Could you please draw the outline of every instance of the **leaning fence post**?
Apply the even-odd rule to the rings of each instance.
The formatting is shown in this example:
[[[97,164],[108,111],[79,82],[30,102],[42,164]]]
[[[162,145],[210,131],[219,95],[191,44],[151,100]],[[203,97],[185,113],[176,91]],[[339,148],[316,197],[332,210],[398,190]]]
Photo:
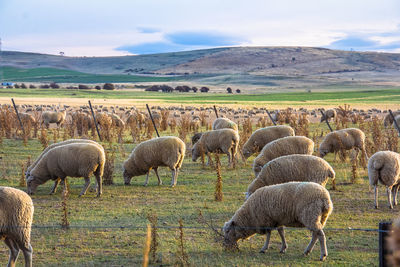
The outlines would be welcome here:
[[[394,122],[395,127],[397,130],[400,136],[400,130],[399,125],[398,125],[393,113],[392,112],[389,108],[389,112],[393,120],[393,124]]]
[[[159,138],[160,136],[158,132],[157,128],[152,115],[149,107],[147,103],[146,106],[150,117],[151,119],[157,135]]]
[[[217,119],[219,117],[218,114],[217,110],[215,105],[213,106],[216,116]]]
[[[13,106],[14,108],[18,119],[22,130],[25,137],[25,132],[22,122],[20,118],[19,113],[16,106],[13,98],[11,98],[11,100],[13,104]]]
[[[387,245],[386,239],[389,234],[390,229],[392,224],[392,222],[379,222],[379,265],[380,267],[384,267],[388,266],[386,257],[391,253]]]
[[[333,131],[328,121],[328,120],[325,115],[323,111],[321,109],[320,111],[323,117],[325,117],[325,121],[329,128],[332,133]]]
[[[267,109],[266,111],[270,119],[275,126],[276,126],[276,122],[275,121],[272,117],[269,111]]]
[[[89,106],[91,110],[92,115],[94,120],[94,122],[98,136],[100,141],[102,141],[102,140],[99,129],[98,130],[98,125],[94,112],[92,107],[91,102],[92,101],[88,100]]]

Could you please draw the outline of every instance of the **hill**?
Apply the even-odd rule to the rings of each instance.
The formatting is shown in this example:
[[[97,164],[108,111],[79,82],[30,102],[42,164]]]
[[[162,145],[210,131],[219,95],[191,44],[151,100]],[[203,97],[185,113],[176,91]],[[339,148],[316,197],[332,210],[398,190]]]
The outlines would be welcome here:
[[[133,78],[121,79],[121,75],[136,75],[165,76],[172,77],[181,76],[180,80],[188,80],[200,83],[215,85],[240,84],[254,86],[275,86],[289,88],[294,88],[336,85],[383,86],[400,86],[400,54],[391,53],[341,51],[322,48],[302,47],[231,47],[171,53],[115,57],[71,57],[9,51],[2,51],[0,66],[4,66],[28,69],[52,68],[78,72],[89,74],[116,75],[120,76],[117,81],[135,82]],[[3,78],[7,79],[6,73]]]

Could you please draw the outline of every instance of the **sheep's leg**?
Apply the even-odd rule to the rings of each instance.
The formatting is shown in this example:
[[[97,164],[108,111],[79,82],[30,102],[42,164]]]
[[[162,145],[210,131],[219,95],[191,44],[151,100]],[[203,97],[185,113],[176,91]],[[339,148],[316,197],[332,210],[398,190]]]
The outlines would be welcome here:
[[[282,241],[282,245],[281,248],[280,253],[285,253],[285,252],[287,248],[288,247],[286,242],[284,232],[284,228],[282,227],[280,227],[277,229]]]
[[[267,232],[266,235],[266,240],[264,246],[261,248],[260,253],[265,253],[265,250],[268,250],[269,246],[269,243],[271,234],[271,230],[270,229],[265,231]]]
[[[387,187],[387,196],[390,209],[393,209],[392,200],[392,188]]]
[[[179,169],[172,169],[172,174],[171,187],[175,187],[177,182],[178,170]]]
[[[28,247],[21,247],[21,249],[24,255],[25,263],[25,267],[31,267],[32,265],[32,254],[33,250],[31,245],[29,243]]]
[[[100,197],[102,193],[102,176],[101,178],[100,174],[96,174],[95,177],[96,177],[97,187],[97,197]],[[88,180],[89,182],[89,179]]]
[[[50,193],[48,194],[53,195],[55,192],[56,194],[56,191],[61,179],[59,178],[56,180],[55,181],[53,187]]]
[[[150,169],[147,173],[146,178],[144,185],[145,186],[149,185],[148,184],[149,178]]]
[[[393,205],[393,206],[397,206],[397,198],[398,190],[400,185],[399,184],[395,185],[392,189]]]
[[[158,168],[154,168],[154,171],[158,179],[158,185],[162,185],[162,181],[159,176],[158,172]]]
[[[86,177],[84,178],[85,180],[85,184],[80,194],[79,195],[80,198],[82,195],[85,195],[88,188],[90,184],[90,179]]]
[[[7,237],[6,238],[4,241],[5,243],[8,247],[10,251],[9,259],[7,267],[14,267],[18,257],[20,251],[17,245],[14,241]]]
[[[325,259],[328,255],[326,244],[326,238],[324,233],[322,229],[321,229],[317,231],[319,242],[320,242],[321,252],[320,260],[322,261],[326,260]]]
[[[307,255],[313,250],[314,246],[318,239],[318,232],[316,231],[312,231],[312,238],[309,244],[306,249],[305,248],[304,254]]]

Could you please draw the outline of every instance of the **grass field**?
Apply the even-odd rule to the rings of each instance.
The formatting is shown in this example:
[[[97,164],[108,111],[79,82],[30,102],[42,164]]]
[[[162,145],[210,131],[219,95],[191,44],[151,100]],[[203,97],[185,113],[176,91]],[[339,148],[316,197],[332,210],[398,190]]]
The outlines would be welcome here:
[[[84,90],[62,89],[0,89],[0,97],[37,98],[43,97],[50,98],[72,98],[101,99],[130,100],[131,102],[149,100],[159,103],[174,104],[227,104],[250,105],[258,106],[263,105],[302,106],[310,106],[341,105],[345,104],[377,106],[394,105],[400,103],[400,88],[392,89],[356,90],[350,88],[344,89],[340,87],[336,90],[319,92],[270,93],[256,94],[192,93],[175,93],[145,92],[141,90],[128,90],[130,89],[109,91],[105,90]]]
[[[223,250],[220,243],[215,241],[215,234],[206,226],[199,221],[199,211],[218,228],[231,217],[244,201],[244,193],[253,178],[251,167],[254,155],[245,164],[241,163],[234,169],[228,168],[225,154],[221,156],[224,200],[220,203],[214,200],[216,172],[209,167],[202,168],[201,163],[191,161],[190,151],[186,155],[176,188],[169,188],[170,171],[164,168],[159,171],[165,185],[157,186],[156,177],[152,172],[149,187],[143,187],[144,176],[133,178],[132,185],[126,187],[123,183],[121,165],[134,147],[130,136],[125,135],[123,149],[116,143],[112,144],[116,151],[114,185],[104,187],[104,195],[97,199],[94,192],[88,192],[85,196],[78,198],[83,182],[83,178],[69,178],[70,194],[68,202],[68,218],[72,228],[63,231],[60,227],[62,215],[61,197],[60,192],[52,196],[48,195],[53,182],[48,182],[38,188],[37,194],[32,197],[35,205],[34,226],[32,233],[32,245],[34,249],[34,266],[136,266],[141,264],[145,237],[145,227],[148,222],[147,215],[154,215],[158,216],[158,243],[155,266],[161,265],[165,266],[180,265],[181,261],[178,251],[179,232],[176,228],[179,220],[183,219],[184,231],[184,247],[190,266],[299,266],[322,265],[319,261],[319,242],[308,257],[301,255],[310,240],[310,233],[303,229],[286,229],[286,236],[289,248],[285,254],[279,254],[280,240],[276,230],[272,235],[270,248],[265,255],[257,253],[265,241],[263,236],[256,236],[249,240],[239,242],[240,252],[231,252]],[[323,266],[378,265],[378,233],[367,231],[351,231],[356,228],[377,229],[379,221],[391,219],[398,215],[398,206],[393,211],[388,208],[383,188],[380,187],[379,209],[373,209],[373,194],[369,189],[366,169],[358,168],[359,176],[355,184],[351,183],[351,162],[334,162],[332,153],[325,158],[332,164],[336,172],[337,190],[329,190],[334,204],[334,210],[327,223],[325,230],[329,255]],[[0,146],[0,184],[19,188],[19,181],[22,174],[20,164],[26,162],[28,155],[35,159],[43,148],[38,140],[29,140],[26,147],[21,140],[4,139]],[[328,131],[325,125],[314,124],[310,126],[312,136],[315,131]],[[3,245],[0,251],[0,264],[7,262],[8,252]],[[108,149],[110,144],[102,143]],[[169,131],[161,135],[170,135]],[[318,137],[318,144],[323,138]],[[332,188],[329,181],[327,188]]]

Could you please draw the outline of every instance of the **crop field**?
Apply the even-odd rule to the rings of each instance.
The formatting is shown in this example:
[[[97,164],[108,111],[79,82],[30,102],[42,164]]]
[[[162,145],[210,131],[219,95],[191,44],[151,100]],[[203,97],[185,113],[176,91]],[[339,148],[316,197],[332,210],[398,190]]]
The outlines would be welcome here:
[[[361,157],[355,160],[350,153],[341,152],[334,160],[334,154],[328,154],[325,158],[336,171],[336,191],[329,180],[327,187],[331,195],[334,209],[324,229],[327,239],[328,257],[322,265],[319,260],[319,241],[308,257],[302,254],[312,236],[306,228],[289,228],[285,229],[288,248],[285,254],[279,254],[280,238],[276,231],[272,232],[270,249],[263,255],[258,252],[265,242],[265,236],[256,235],[249,239],[238,242],[240,251],[228,251],[223,248],[221,237],[216,233],[243,203],[247,187],[254,178],[252,166],[256,153],[246,161],[239,155],[235,167],[228,167],[227,156],[220,153],[223,201],[215,201],[217,173],[213,154],[214,167],[207,165],[200,160],[192,161],[190,139],[195,132],[210,130],[215,116],[211,107],[212,100],[218,105],[220,113],[238,123],[242,145],[255,129],[273,125],[262,108],[264,101],[287,101],[287,106],[295,108],[283,110],[278,123],[292,126],[298,135],[306,135],[315,142],[314,155],[318,155],[318,147],[329,130],[325,123],[319,123],[319,114],[313,119],[315,111],[302,109],[303,101],[314,101],[315,106],[326,101],[339,108],[338,118],[330,123],[334,129],[354,127],[362,129],[367,135],[367,152],[369,156],[380,150],[398,151],[397,131],[383,128],[383,112],[372,107],[382,107],[383,102],[393,106],[400,95],[399,89],[365,92],[350,92],[336,97],[329,93],[262,95],[207,95],[139,93],[126,91],[108,92],[102,91],[100,95],[90,94],[90,98],[133,98],[154,99],[161,107],[153,105],[152,111],[159,114],[158,127],[161,136],[174,135],[185,141],[187,147],[186,156],[175,188],[170,187],[171,171],[164,166],[158,170],[164,185],[158,185],[154,172],[150,172],[150,182],[147,187],[143,186],[145,176],[133,177],[131,185],[124,185],[122,174],[122,163],[139,142],[157,137],[149,119],[129,121],[129,116],[145,115],[145,111],[128,107],[95,105],[95,112],[115,112],[126,122],[124,129],[113,124],[99,128],[104,141],[100,141],[94,128],[82,119],[88,108],[68,107],[66,122],[59,128],[52,124],[49,129],[37,123],[25,123],[25,134],[21,131],[14,112],[9,106],[3,105],[0,110],[0,185],[26,190],[24,171],[49,144],[72,138],[89,138],[101,142],[107,153],[108,182],[111,178],[114,184],[103,186],[103,196],[97,198],[93,189],[88,191],[83,197],[77,197],[84,183],[83,178],[68,178],[69,193],[63,196],[61,184],[56,194],[49,195],[53,183],[49,181],[39,187],[33,198],[35,210],[32,232],[33,266],[138,266],[142,264],[147,224],[152,226],[153,234],[149,257],[151,266],[272,266],[349,265],[366,266],[378,264],[378,232],[373,230],[378,228],[379,221],[390,220],[398,216],[398,206],[392,210],[388,208],[384,186],[379,186],[379,209],[374,209],[373,192],[369,187],[368,175]],[[15,90],[1,89],[0,97],[47,97],[51,94],[45,90]],[[26,111],[39,120],[42,112],[55,106],[44,107],[40,110],[28,105],[19,105],[19,112]],[[371,111],[354,110],[343,103],[370,105]],[[239,102],[245,111],[224,109],[222,103],[235,104]],[[0,266],[8,261],[8,250],[3,245],[0,254]],[[58,90],[58,97],[71,97],[68,90]],[[205,104],[198,108],[180,105],[184,103]],[[84,91],[73,97],[86,98]],[[298,120],[308,115],[310,122]],[[195,114],[199,118],[197,124],[193,124]],[[23,261],[22,253],[18,259],[19,266]],[[71,115],[80,110],[80,115]]]

